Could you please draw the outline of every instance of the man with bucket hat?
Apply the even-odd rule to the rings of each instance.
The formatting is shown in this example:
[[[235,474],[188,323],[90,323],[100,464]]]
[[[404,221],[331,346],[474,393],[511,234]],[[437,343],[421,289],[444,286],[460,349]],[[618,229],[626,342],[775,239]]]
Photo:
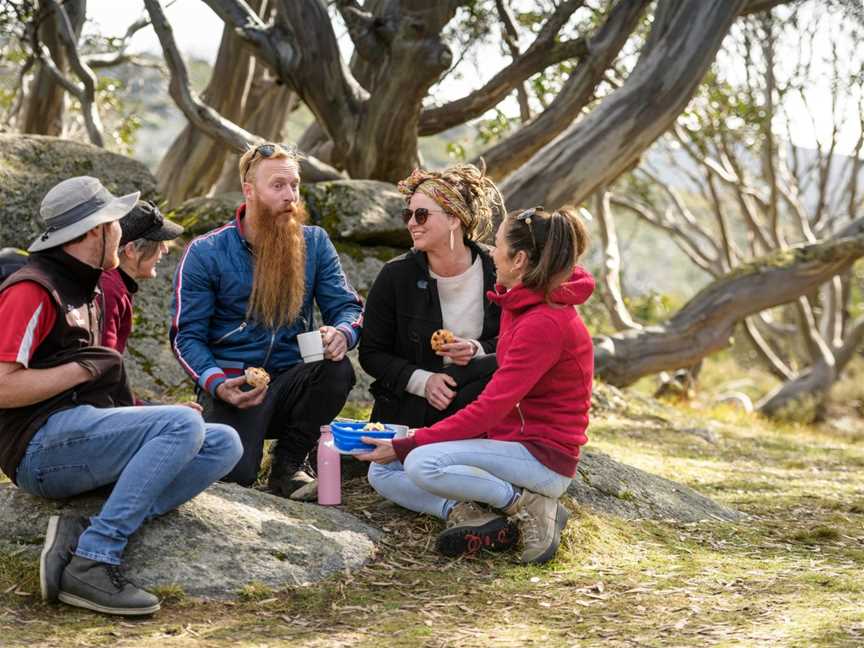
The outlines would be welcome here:
[[[129,407],[133,402],[120,353],[100,345],[101,298],[97,285],[103,271],[117,267],[121,229],[118,221],[135,206],[138,192],[116,198],[94,177],[77,177],[63,181],[47,192],[39,210],[47,229],[31,244],[29,262],[0,285],[0,406],[0,469],[22,489],[39,497],[66,498],[109,484],[115,484],[100,512],[90,519],[59,515],[50,519],[40,562],[42,598],[111,614],[130,615],[151,614],[159,609],[159,599],[128,581],[120,569],[127,540],[147,519],[166,513],[196,495],[233,468],[243,451],[235,430],[225,425],[206,424],[195,410],[179,406]]]

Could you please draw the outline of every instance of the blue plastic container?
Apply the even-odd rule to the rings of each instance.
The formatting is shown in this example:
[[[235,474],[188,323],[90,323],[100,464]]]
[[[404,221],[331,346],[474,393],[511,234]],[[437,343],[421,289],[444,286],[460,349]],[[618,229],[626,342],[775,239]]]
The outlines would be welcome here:
[[[395,435],[397,431],[395,427],[385,424],[385,431],[364,431],[363,427],[368,423],[364,422],[353,422],[333,421],[330,426],[333,437],[334,443],[337,449],[344,452],[357,452],[370,451],[374,450],[375,446],[364,443],[360,440],[362,436],[381,439],[392,439]]]

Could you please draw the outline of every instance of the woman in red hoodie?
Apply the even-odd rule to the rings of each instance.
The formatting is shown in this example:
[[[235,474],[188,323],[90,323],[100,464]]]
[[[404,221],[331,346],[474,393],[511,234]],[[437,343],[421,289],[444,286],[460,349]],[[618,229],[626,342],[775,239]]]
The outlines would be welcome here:
[[[486,296],[500,305],[502,312],[497,352],[499,367],[478,399],[457,413],[429,427],[417,429],[407,437],[390,441],[365,439],[378,447],[359,458],[372,461],[368,480],[381,495],[409,509],[445,518],[448,527],[440,534],[437,545],[442,554],[454,556],[483,548],[498,550],[512,546],[521,533],[523,550],[519,560],[526,563],[543,563],[555,556],[569,513],[558,501],[575,475],[580,446],[585,445],[593,375],[593,350],[591,338],[575,307],[587,300],[595,288],[591,274],[575,264],[588,245],[587,229],[573,213],[564,209],[549,214],[540,207],[509,215],[498,229],[493,256],[499,285]]]

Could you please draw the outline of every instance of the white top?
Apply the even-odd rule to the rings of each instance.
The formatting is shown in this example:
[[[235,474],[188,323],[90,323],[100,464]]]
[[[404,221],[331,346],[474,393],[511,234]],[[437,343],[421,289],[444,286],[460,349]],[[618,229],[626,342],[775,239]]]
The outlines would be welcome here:
[[[436,280],[443,321],[443,328],[450,330],[455,336],[472,341],[476,348],[475,358],[486,355],[478,340],[482,333],[484,320],[484,282],[481,258],[479,254],[470,267],[463,273],[450,277],[443,277],[430,271],[430,275]],[[412,373],[405,390],[420,397],[425,397],[425,389],[428,379],[434,372],[418,369]],[[444,365],[451,364],[451,359],[444,357]]]

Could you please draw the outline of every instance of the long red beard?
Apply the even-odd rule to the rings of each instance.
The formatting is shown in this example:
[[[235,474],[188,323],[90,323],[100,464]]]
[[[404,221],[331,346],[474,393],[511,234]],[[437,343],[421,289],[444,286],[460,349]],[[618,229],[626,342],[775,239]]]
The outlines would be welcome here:
[[[255,241],[255,258],[252,290],[247,308],[247,315],[274,329],[291,323],[297,318],[302,307],[306,285],[305,268],[306,247],[302,227],[308,218],[304,205],[298,205],[293,212],[276,212],[260,203]]]

